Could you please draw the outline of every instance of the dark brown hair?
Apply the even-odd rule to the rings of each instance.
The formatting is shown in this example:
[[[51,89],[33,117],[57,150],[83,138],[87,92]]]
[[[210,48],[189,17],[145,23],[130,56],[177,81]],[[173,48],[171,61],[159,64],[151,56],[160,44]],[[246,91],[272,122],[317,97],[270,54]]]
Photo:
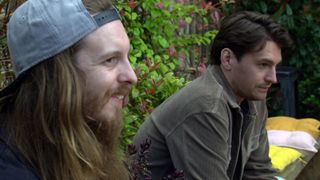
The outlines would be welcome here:
[[[267,40],[273,41],[284,51],[289,50],[293,43],[288,32],[277,23],[273,21],[271,17],[267,15],[255,12],[243,11],[242,12],[238,12],[230,16],[224,18],[221,22],[220,29],[213,42],[211,46],[210,58],[211,58],[210,64],[220,65],[220,53],[223,48],[227,48],[231,49],[236,56],[239,61],[245,53],[252,51],[258,51],[262,49],[265,45]]]

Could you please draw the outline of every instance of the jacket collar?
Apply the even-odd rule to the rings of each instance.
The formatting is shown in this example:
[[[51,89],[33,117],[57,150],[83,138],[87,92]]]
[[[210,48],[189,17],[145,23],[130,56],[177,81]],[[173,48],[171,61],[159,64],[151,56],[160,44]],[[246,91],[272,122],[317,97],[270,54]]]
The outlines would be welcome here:
[[[209,65],[207,69],[207,72],[223,87],[225,96],[229,105],[233,108],[241,110],[239,109],[241,109],[239,105],[237,104],[236,97],[230,85],[222,71],[219,65]],[[251,115],[255,115],[257,111],[257,110],[253,102],[254,101],[251,101],[243,100],[248,102],[249,110],[249,114]]]
[[[231,87],[223,73],[220,67],[221,66],[215,65],[210,65],[208,68],[209,73],[215,78],[218,83],[222,86],[224,90],[225,96],[229,104],[234,108],[240,108],[236,101],[236,97],[234,93],[231,88]]]

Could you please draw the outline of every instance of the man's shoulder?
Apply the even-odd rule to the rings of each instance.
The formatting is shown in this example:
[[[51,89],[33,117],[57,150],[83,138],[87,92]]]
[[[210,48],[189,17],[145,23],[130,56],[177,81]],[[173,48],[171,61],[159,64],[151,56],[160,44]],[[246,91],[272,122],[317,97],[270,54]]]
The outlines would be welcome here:
[[[161,124],[168,122],[172,128],[172,124],[176,123],[178,124],[184,120],[191,115],[196,114],[209,112],[214,113],[221,109],[226,107],[226,100],[224,96],[224,90],[222,86],[216,82],[203,79],[206,77],[200,77],[191,82],[185,87],[167,99],[160,105],[156,109],[152,114],[150,118],[158,124],[159,124],[161,120]],[[168,118],[171,121],[167,121]],[[166,119],[165,121],[161,119]]]
[[[33,174],[33,172],[24,164],[20,161],[18,157],[8,146],[1,138],[0,143],[0,174],[1,180],[39,180],[39,178]]]
[[[197,114],[206,113],[213,113],[222,114],[227,111],[226,108],[228,107],[223,86],[217,82],[215,78],[211,75],[207,73],[196,79],[191,82],[179,91],[174,94],[168,98],[155,109],[152,113],[149,118],[158,129],[164,130],[168,132],[184,122],[187,118]],[[164,131],[162,134],[166,134]]]
[[[224,89],[222,85],[213,78],[215,77],[210,77],[206,74],[194,80],[187,85],[187,86],[180,90],[178,94],[184,99],[186,98],[193,102],[198,101],[206,100],[210,100],[210,101],[223,98],[223,93]]]

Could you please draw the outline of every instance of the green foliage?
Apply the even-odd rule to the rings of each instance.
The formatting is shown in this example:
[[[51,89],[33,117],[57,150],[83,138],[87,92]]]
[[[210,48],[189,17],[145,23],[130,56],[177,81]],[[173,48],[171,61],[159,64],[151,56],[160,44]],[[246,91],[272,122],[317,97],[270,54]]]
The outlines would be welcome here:
[[[132,137],[150,112],[167,98],[185,85],[188,81],[184,78],[177,75],[179,68],[184,63],[182,59],[191,55],[189,54],[194,52],[194,46],[207,45],[211,42],[217,31],[208,31],[208,10],[196,4],[187,4],[182,1],[180,3],[167,0],[142,0],[138,1],[130,0],[121,0],[117,2],[120,13],[123,17],[123,22],[126,28],[132,46],[129,59],[138,77],[138,83],[133,89],[131,95],[130,103],[124,113],[124,127],[122,141],[122,146],[131,143]],[[189,32],[191,27],[197,20],[197,33]]]
[[[316,21],[315,16],[310,15],[312,14],[299,13],[299,18],[295,17],[294,21],[296,25],[294,28],[290,28],[291,32],[295,35],[295,40],[297,44],[296,50],[293,54],[292,57],[288,63],[291,65],[295,66],[299,69],[298,86],[299,94],[299,98],[301,101],[300,110],[307,116],[311,115],[316,118],[320,119],[320,89],[319,85],[320,79],[320,23]]]
[[[297,0],[293,1],[287,0],[275,0],[269,1],[259,0],[254,1],[248,0],[243,0],[224,9],[224,12],[229,13],[240,10],[247,10],[258,11],[264,13],[271,14],[275,20],[279,21],[282,25],[288,29],[295,42],[295,50],[287,57],[283,61],[283,65],[292,66],[297,68],[298,72],[297,87],[298,85],[298,105],[297,103],[298,114],[302,117],[311,117],[320,119],[320,90],[319,86],[320,78],[320,11],[320,1],[304,0]],[[272,100],[268,101],[272,103]]]

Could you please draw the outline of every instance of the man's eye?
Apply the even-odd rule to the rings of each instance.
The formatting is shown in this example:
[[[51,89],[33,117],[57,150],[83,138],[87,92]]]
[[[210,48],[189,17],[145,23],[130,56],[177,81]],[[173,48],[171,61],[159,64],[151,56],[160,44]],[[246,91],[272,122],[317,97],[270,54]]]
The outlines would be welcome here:
[[[117,64],[118,60],[117,58],[110,58],[106,60],[105,59],[104,64],[107,66],[113,66]]]
[[[266,63],[262,63],[258,65],[262,68],[268,67],[270,65]]]

